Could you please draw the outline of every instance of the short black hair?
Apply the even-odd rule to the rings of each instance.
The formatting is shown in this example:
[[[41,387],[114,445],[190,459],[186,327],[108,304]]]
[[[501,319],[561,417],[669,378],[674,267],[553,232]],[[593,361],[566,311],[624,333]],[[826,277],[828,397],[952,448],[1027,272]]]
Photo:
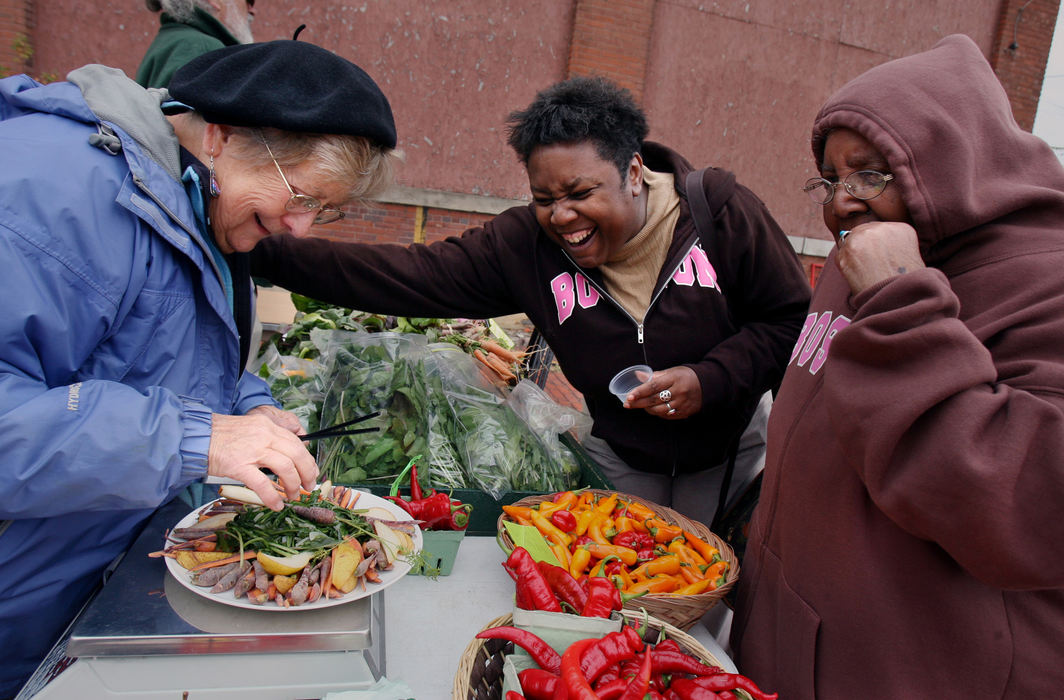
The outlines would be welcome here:
[[[509,128],[508,143],[516,152],[522,163],[526,164],[535,147],[560,143],[576,143],[588,141],[594,144],[599,155],[605,160],[614,163],[623,176],[634,154],[640,152],[648,132],[647,119],[628,90],[603,77],[576,77],[555,84],[539,92],[533,102],[525,109],[512,112],[507,121]]]

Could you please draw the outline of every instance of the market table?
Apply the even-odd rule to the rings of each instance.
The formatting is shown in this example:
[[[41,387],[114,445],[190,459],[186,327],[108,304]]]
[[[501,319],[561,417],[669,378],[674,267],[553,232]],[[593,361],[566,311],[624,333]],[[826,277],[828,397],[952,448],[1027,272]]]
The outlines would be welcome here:
[[[385,591],[385,616],[386,674],[389,679],[404,681],[410,686],[418,700],[446,700],[451,698],[453,680],[465,647],[488,622],[513,610],[514,583],[501,566],[506,556],[493,537],[468,536],[462,541],[452,574],[434,580],[419,576],[407,576]],[[734,665],[707,629],[700,622],[688,631],[731,672],[735,672]]]
[[[176,501],[158,509],[110,579],[73,624],[68,635],[18,698],[41,700],[186,697],[190,700],[242,698],[289,700],[321,697],[342,691],[364,689],[381,676],[408,684],[417,700],[448,700],[463,649],[489,621],[512,611],[514,584],[501,565],[506,556],[493,537],[465,536],[450,575],[434,579],[410,574],[370,597],[322,610],[280,611],[245,610],[204,600],[176,583],[161,559],[149,559],[147,553],[161,548],[164,532],[188,512],[188,507]],[[735,667],[704,626],[698,624],[689,632],[731,671]]]

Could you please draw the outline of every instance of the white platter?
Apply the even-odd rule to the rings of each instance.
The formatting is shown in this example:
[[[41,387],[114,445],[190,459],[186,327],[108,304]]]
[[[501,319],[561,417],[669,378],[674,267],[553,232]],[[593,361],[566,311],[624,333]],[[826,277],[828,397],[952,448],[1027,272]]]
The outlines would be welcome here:
[[[171,557],[166,557],[166,565],[172,576],[187,589],[211,601],[225,605],[241,608],[265,611],[287,612],[320,609],[348,603],[374,594],[393,584],[409,572],[412,564],[401,556],[394,561],[392,568],[378,573],[381,580],[377,583],[366,581],[364,589],[361,581],[355,589],[339,598],[320,598],[312,603],[289,607],[280,606],[271,601],[261,604],[251,603],[246,597],[236,598],[231,590],[216,594],[210,592],[210,588],[191,584],[192,573],[180,565]],[[362,492],[352,511],[356,512],[373,507],[383,508],[392,514],[395,521],[411,521],[412,517],[398,506],[387,500],[367,492]],[[210,508],[216,500],[192,511],[178,522],[173,529],[188,527],[196,523],[201,512]],[[415,523],[412,535],[417,553],[423,548],[423,537],[420,529]],[[172,544],[169,540],[164,546]]]

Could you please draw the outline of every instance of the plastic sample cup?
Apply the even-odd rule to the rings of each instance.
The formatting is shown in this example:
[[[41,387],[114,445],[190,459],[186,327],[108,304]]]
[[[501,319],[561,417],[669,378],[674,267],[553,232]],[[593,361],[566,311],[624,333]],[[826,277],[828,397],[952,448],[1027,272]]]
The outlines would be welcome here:
[[[610,392],[617,396],[622,403],[626,400],[627,395],[634,389],[647,381],[651,378],[653,372],[652,368],[646,365],[635,365],[627,368],[616,374],[611,381],[609,385]]]

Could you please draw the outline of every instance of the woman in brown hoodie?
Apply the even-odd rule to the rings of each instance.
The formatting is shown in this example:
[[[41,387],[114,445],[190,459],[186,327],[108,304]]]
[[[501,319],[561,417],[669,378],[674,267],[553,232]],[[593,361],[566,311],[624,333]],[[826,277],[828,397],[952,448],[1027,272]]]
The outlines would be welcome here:
[[[838,243],[822,274],[770,419],[765,480],[744,560],[732,640],[740,670],[788,700],[848,698],[1045,698],[1064,693],[1064,261],[1064,171],[1047,144],[1016,126],[1007,97],[977,46],[965,36],[943,38],[931,51],[883,64],[850,82],[829,99],[814,123],[812,147],[820,175],[806,185]]]

